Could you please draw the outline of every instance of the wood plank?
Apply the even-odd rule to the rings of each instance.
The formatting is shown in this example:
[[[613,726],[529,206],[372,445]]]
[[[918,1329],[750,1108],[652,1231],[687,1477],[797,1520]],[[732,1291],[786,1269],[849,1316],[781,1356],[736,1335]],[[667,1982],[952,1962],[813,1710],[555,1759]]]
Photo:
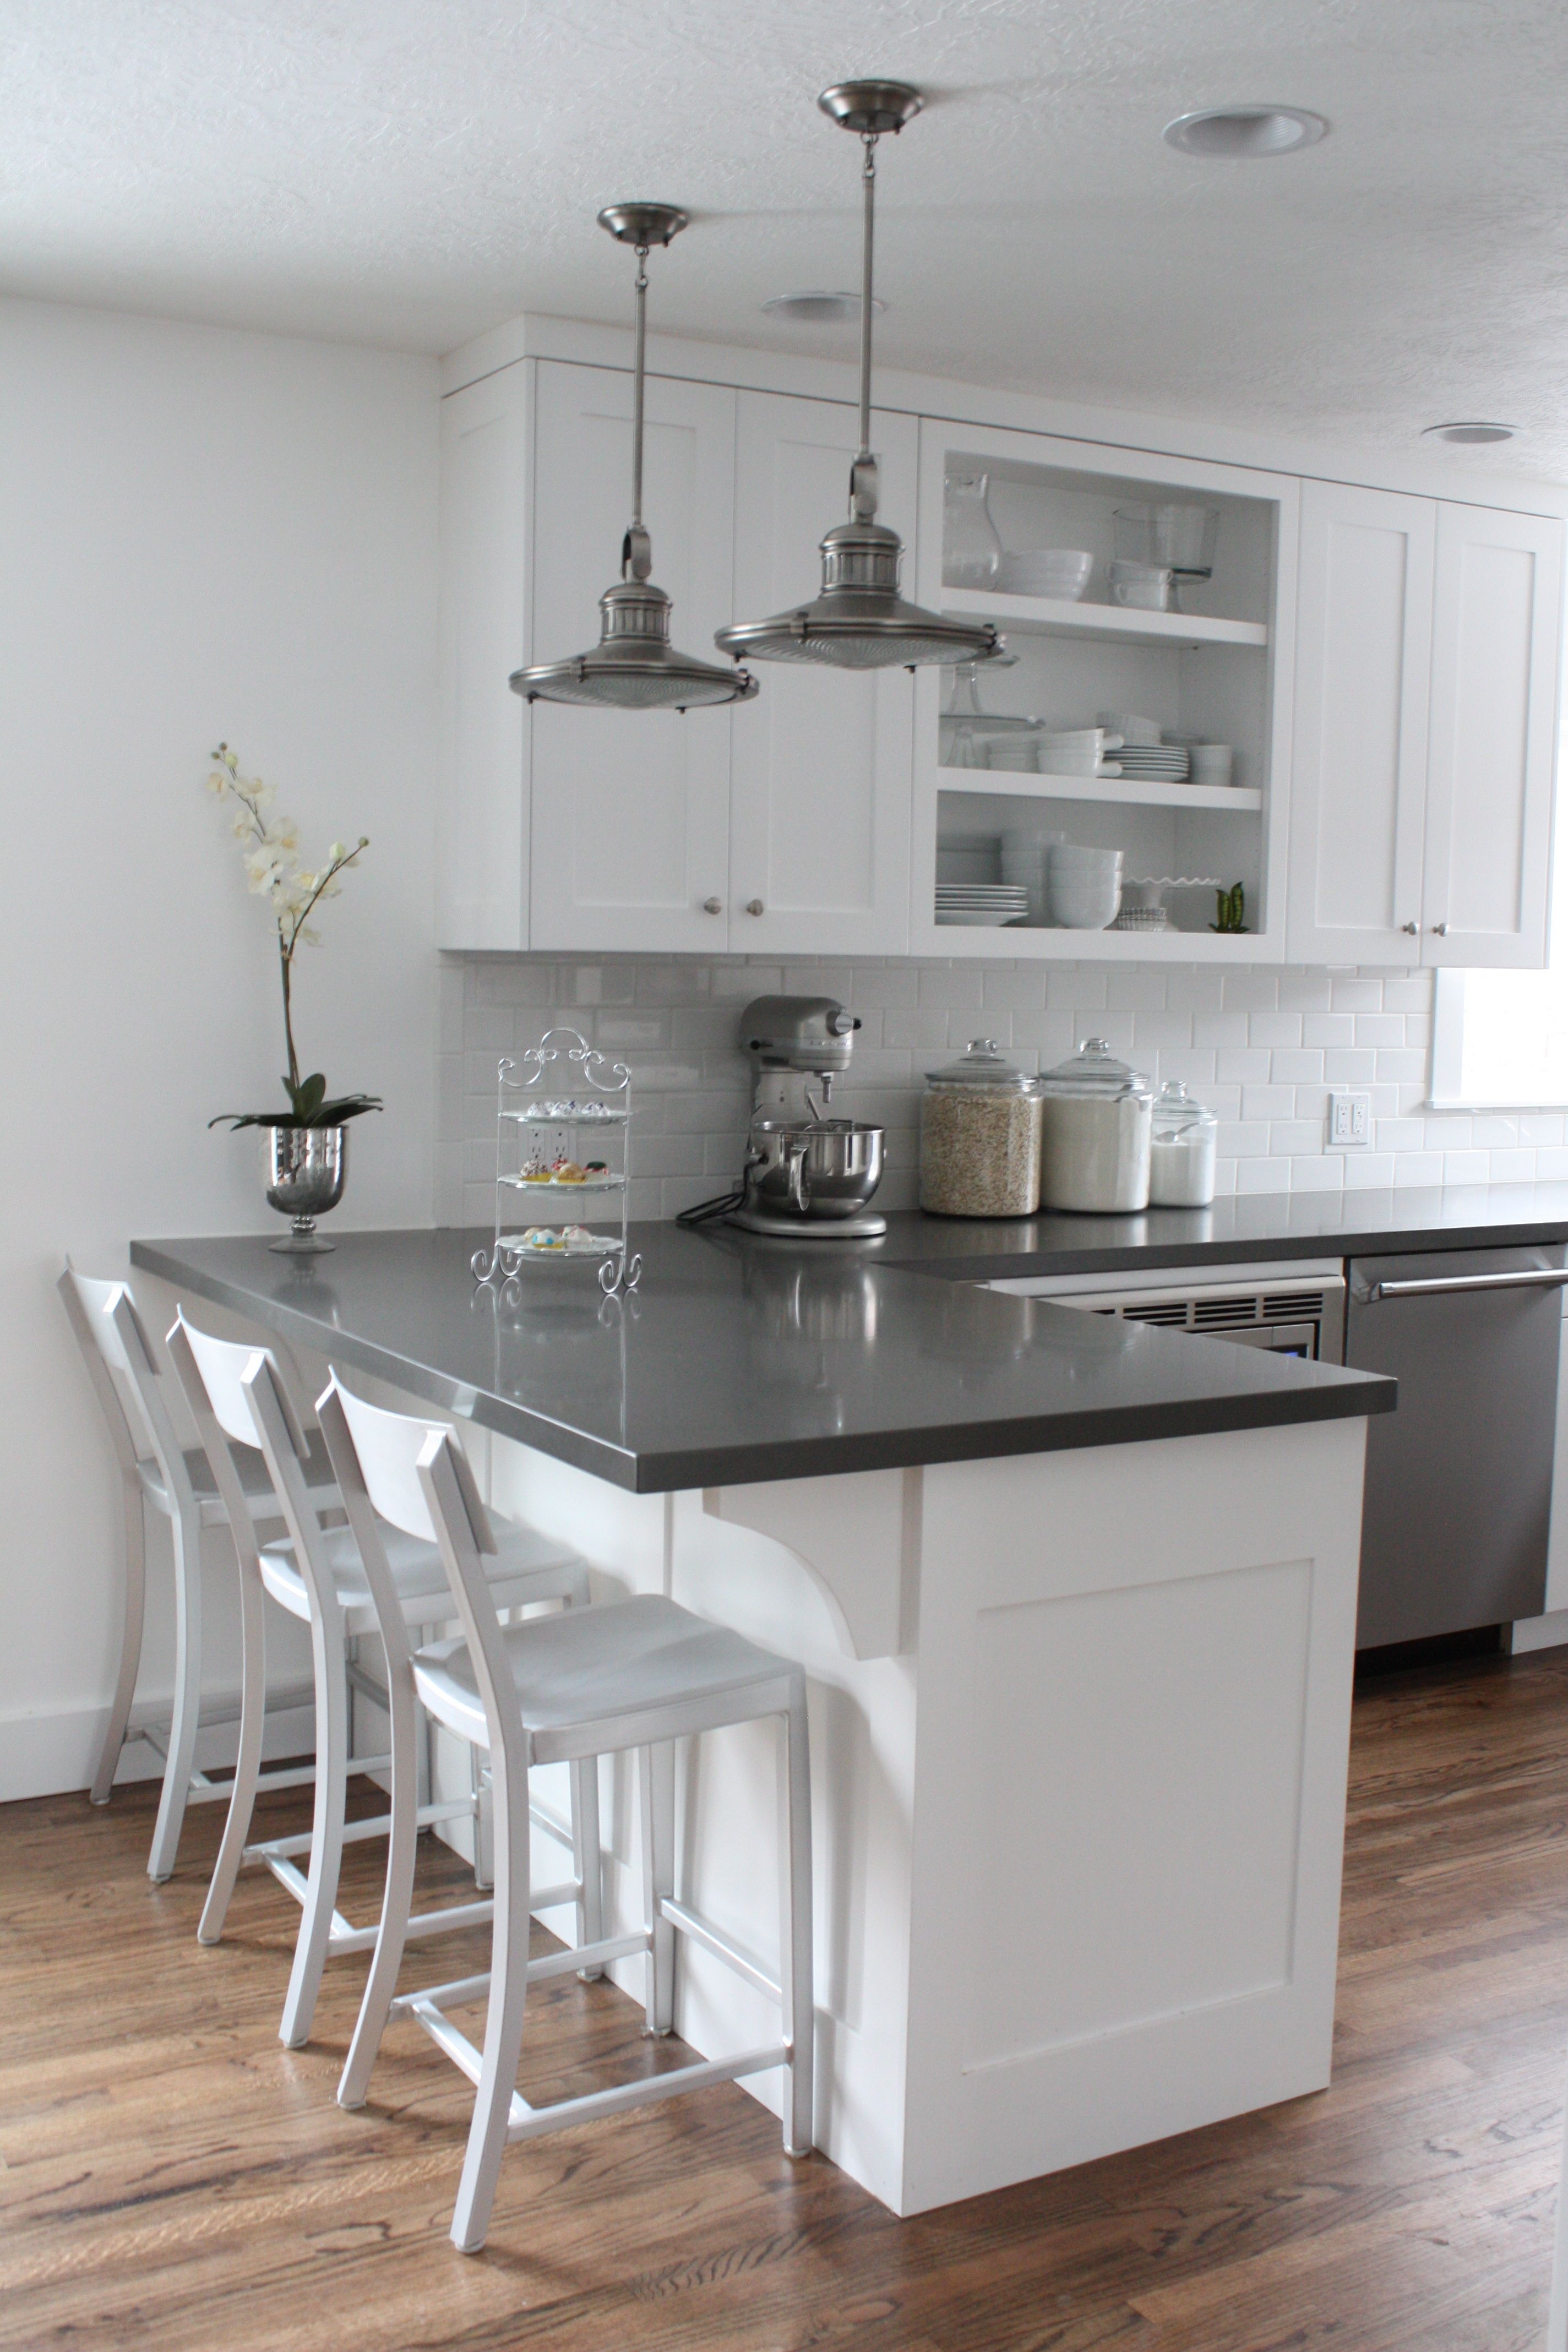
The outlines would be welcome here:
[[[332,2098],[363,1975],[363,1958],[329,1964],[315,2043],[289,2053],[275,2039],[297,1913],[262,1873],[242,1878],[223,1947],[197,1947],[194,1928],[220,1823],[215,1808],[193,1816],[175,1879],[154,1889],[142,1874],[153,1793],[130,1788],[100,1813],[71,1797],[0,1810],[0,2347],[171,2352],[374,2352],[441,2345],[472,2352],[779,2352],[853,2343],[857,2352],[1532,2352],[1544,2328],[1568,2021],[1568,1653],[1409,1675],[1364,1690],[1356,1703],[1334,2084],[1321,2095],[900,2224],[824,2160],[791,2165],[771,2118],[734,2085],[521,2147],[508,2154],[489,2249],[466,2260],[446,2240],[468,2116],[468,2088],[414,2026],[393,2027],[364,2112],[344,2116]],[[679,2063],[686,2053],[642,2039],[639,2010],[612,1989],[562,1979],[531,2001],[522,2084],[538,2098]],[[380,1851],[349,1849],[342,1908],[374,1916]],[[433,1847],[420,1864],[429,1895],[468,1885],[454,1857]],[[484,1965],[483,1933],[450,1939],[442,1972]],[[305,1824],[302,1801],[267,1800],[266,1834]]]

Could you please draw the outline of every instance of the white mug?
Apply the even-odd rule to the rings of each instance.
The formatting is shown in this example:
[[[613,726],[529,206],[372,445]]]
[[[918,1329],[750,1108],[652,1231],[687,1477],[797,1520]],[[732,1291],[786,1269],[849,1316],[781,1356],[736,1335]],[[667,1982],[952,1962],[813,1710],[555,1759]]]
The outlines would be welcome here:
[[[1232,783],[1234,753],[1230,745],[1215,743],[1194,745],[1190,751],[1190,765],[1193,780],[1202,785],[1228,786]]]

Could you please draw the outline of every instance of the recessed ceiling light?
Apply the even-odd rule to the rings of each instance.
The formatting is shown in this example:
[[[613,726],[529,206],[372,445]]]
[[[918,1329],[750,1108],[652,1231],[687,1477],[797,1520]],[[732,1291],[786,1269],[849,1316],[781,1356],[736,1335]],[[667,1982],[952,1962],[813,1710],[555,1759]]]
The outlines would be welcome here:
[[[861,306],[859,294],[847,291],[810,291],[769,299],[761,306],[763,313],[797,321],[837,324],[858,322]],[[887,305],[879,298],[873,297],[873,315],[882,312]]]
[[[1505,442],[1515,436],[1518,427],[1496,421],[1462,420],[1438,424],[1423,429],[1422,437],[1436,438],[1447,443],[1459,445],[1481,445]]]
[[[1227,105],[1184,114],[1166,125],[1162,134],[1166,143],[1183,152],[1208,159],[1267,158],[1290,152],[1319,142],[1330,129],[1324,117],[1295,107],[1257,103]]]

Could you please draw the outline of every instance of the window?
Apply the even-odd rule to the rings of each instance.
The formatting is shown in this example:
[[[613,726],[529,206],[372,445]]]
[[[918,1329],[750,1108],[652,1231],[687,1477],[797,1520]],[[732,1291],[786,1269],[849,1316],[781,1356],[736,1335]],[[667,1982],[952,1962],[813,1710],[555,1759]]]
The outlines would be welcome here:
[[[1568,892],[1560,877],[1554,893],[1549,969],[1543,972],[1439,971],[1435,992],[1431,1100],[1438,1108],[1550,1108],[1568,1105]],[[1566,856],[1559,860],[1559,877],[1568,866]]]

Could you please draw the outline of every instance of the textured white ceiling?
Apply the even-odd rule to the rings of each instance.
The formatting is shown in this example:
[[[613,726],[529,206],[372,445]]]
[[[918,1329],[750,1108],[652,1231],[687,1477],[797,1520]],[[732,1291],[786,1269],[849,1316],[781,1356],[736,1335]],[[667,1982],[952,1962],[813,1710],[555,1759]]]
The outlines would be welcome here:
[[[1453,464],[1568,477],[1568,426],[1560,396],[1568,349],[1568,8],[1559,0],[16,0],[0,4],[0,289],[439,352],[524,309],[616,322],[626,315],[626,259],[592,224],[604,201],[647,194],[686,205],[695,226],[655,268],[655,323],[670,331],[845,356],[846,331],[781,326],[757,313],[770,293],[856,282],[858,151],[814,109],[819,86],[854,72],[894,73],[928,89],[930,110],[881,153],[879,355],[911,368],[1074,398],[1331,435],[1410,450],[1420,425],[1454,415],[1503,415],[1526,429],[1507,451],[1452,453]],[[1208,103],[1263,97],[1318,109],[1333,127],[1320,148],[1272,163],[1202,163],[1171,153],[1158,137],[1171,115]]]

